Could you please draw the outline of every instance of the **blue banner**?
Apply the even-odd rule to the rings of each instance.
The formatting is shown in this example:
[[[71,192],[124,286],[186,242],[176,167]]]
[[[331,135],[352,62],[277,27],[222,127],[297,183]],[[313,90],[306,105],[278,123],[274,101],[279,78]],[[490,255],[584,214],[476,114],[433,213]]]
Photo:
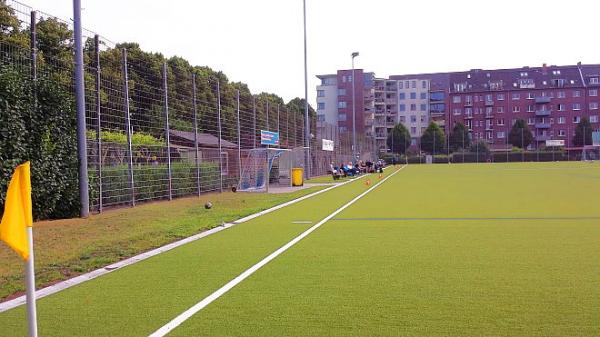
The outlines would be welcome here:
[[[279,133],[277,132],[268,131],[264,130],[261,130],[261,144],[264,145],[269,145],[278,146],[279,144]]]

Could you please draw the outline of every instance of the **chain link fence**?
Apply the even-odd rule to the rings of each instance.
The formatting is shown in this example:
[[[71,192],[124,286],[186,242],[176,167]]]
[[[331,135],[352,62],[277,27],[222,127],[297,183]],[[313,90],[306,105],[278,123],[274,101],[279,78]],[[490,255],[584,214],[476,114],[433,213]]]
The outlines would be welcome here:
[[[162,55],[145,52],[135,43],[117,44],[95,33],[83,30],[87,157],[91,211],[101,211],[107,207],[131,205],[150,200],[163,200],[227,189],[237,184],[246,158],[252,149],[261,147],[261,129],[279,133],[279,147],[289,149],[300,148],[311,154],[308,163],[301,163],[313,176],[327,174],[331,162],[352,161],[351,135],[338,133],[333,125],[318,128],[312,110],[310,152],[306,149],[304,109],[304,101],[297,98],[286,104],[277,96],[265,93],[253,95],[245,84],[230,82],[225,75],[205,67],[196,67],[179,57],[165,59]],[[75,134],[74,59],[72,23],[39,11],[13,0],[0,1],[3,22],[0,34],[0,62],[3,67],[15,69],[32,84],[44,79],[57,84],[66,95],[70,110],[61,112],[68,117],[73,128],[64,132]],[[322,139],[333,139],[336,145],[334,151],[322,150]],[[37,97],[35,104],[43,107],[48,103],[46,97]],[[72,175],[77,175],[76,166],[70,168]],[[76,159],[75,143],[70,150]],[[39,90],[33,85],[34,98]]]

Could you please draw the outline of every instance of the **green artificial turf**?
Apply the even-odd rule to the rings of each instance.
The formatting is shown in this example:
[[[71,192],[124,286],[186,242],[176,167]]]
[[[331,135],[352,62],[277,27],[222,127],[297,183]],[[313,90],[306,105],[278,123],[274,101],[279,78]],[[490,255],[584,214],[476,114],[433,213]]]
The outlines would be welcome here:
[[[516,163],[510,164],[410,165],[188,320],[169,335],[175,336],[586,336],[600,336],[600,165],[584,163]],[[38,301],[41,336],[146,336],[312,225],[294,221],[318,221],[368,188],[362,179],[331,191]],[[24,308],[0,314],[0,336],[25,335]],[[369,177],[372,186],[380,179],[374,175]]]
[[[529,336],[599,336],[600,330],[600,220],[592,218],[600,217],[600,166],[587,164],[552,164],[541,164],[411,166],[337,216],[336,219],[379,218],[370,220],[333,220],[175,330],[172,336]],[[480,217],[589,217],[575,220],[479,220],[429,219],[385,220],[380,218],[469,218]]]
[[[274,212],[120,270],[66,290],[38,301],[38,313],[40,336],[146,336],[239,274],[243,271],[311,226],[307,223],[293,223],[310,221],[314,224],[367,188],[364,184],[357,181]],[[26,334],[25,309],[21,307],[0,314],[0,336],[17,336]],[[172,218],[172,222],[176,224],[180,219]]]

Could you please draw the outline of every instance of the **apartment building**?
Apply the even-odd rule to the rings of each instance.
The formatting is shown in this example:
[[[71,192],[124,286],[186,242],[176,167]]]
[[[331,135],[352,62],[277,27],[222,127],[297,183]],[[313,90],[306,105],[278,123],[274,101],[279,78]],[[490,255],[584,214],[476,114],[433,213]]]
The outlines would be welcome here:
[[[524,119],[534,135],[534,141],[529,148],[540,148],[548,140],[565,140],[565,147],[571,147],[574,131],[581,118],[587,117],[595,130],[600,129],[600,100],[598,94],[600,87],[600,65],[549,66],[491,70],[474,69],[462,72],[397,75],[386,78],[375,78],[374,74],[356,70],[357,131],[374,138],[379,151],[387,151],[386,136],[396,123],[403,123],[409,131],[415,146],[430,120],[444,128],[446,133],[450,132],[456,123],[463,123],[470,131],[471,139],[488,141],[492,149],[500,150],[512,146],[506,142],[508,133],[517,119]],[[324,90],[316,102],[327,102],[337,110],[318,109],[318,113],[326,116],[343,131],[351,129],[348,112],[351,117],[351,85],[348,79],[351,70],[341,70],[335,75],[320,75],[321,85],[316,90]],[[330,97],[334,91],[321,89],[327,81],[328,76],[335,76],[337,92]]]
[[[600,101],[598,94],[600,87],[600,65],[578,65],[571,66],[558,66],[526,67],[515,69],[491,70],[473,70],[466,72],[451,73],[449,93],[450,108],[446,118],[449,126],[461,122],[470,130],[472,140],[486,140],[494,150],[512,146],[507,143],[508,133],[517,119],[524,119],[534,136],[534,141],[530,146],[531,150],[545,145],[547,140],[564,140],[566,147],[573,147],[572,140],[577,125],[583,117],[588,117],[594,129],[600,128]]]

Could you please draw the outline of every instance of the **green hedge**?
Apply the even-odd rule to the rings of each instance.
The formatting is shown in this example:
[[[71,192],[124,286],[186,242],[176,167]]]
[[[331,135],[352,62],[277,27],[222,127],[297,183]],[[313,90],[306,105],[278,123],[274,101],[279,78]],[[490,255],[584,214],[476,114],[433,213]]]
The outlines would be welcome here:
[[[135,197],[136,201],[155,199],[163,199],[168,197],[168,167],[165,163],[156,165],[134,165],[134,175]],[[103,167],[102,171],[103,179],[103,205],[109,205],[130,204],[131,198],[128,168],[127,164],[115,166]],[[194,163],[184,162],[176,162],[171,164],[173,197],[192,195],[197,194],[196,167]],[[217,163],[204,162],[200,164],[200,174],[201,192],[214,191],[220,189],[219,168]],[[96,169],[89,171],[92,205],[98,206],[98,177]],[[228,188],[233,184],[237,184],[237,177],[224,177],[223,188]]]
[[[78,214],[79,207],[77,177],[76,126],[73,98],[69,92],[50,76],[42,75],[37,82],[37,105],[34,104],[32,83],[27,68],[22,71],[0,65],[0,212],[2,212],[8,183],[16,166],[26,161],[31,161],[32,196],[34,218],[39,219],[72,217]]]

